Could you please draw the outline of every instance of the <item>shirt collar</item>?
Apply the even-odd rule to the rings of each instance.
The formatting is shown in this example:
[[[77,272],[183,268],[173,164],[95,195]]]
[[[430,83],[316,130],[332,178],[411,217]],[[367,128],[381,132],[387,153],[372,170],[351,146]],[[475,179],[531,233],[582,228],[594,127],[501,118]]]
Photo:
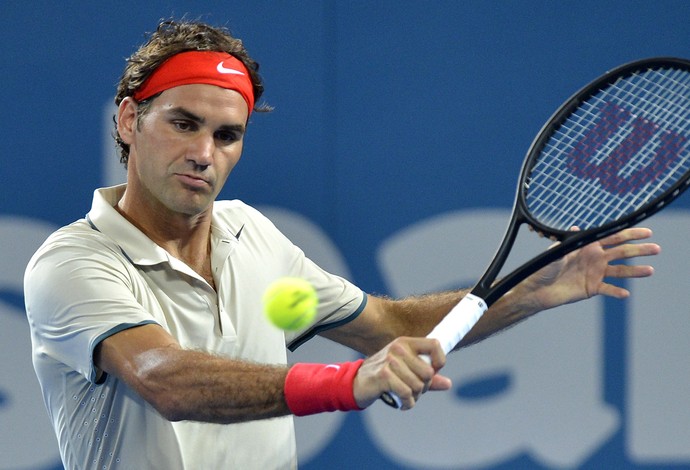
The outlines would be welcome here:
[[[98,230],[115,241],[130,260],[134,263],[140,265],[152,265],[167,262],[175,266],[179,261],[158,245],[120,214],[115,208],[125,191],[126,184],[97,189],[94,193],[91,210],[87,215],[89,222]],[[212,218],[212,251],[219,249],[220,258],[225,259],[234,249],[238,241],[223,225],[218,223],[218,218],[214,211]]]
[[[117,211],[115,207],[125,191],[126,184],[116,186],[97,189],[94,193],[91,210],[87,215],[87,220],[98,230],[115,241],[133,263],[141,265],[152,265],[168,261],[170,256],[165,250],[155,243]]]

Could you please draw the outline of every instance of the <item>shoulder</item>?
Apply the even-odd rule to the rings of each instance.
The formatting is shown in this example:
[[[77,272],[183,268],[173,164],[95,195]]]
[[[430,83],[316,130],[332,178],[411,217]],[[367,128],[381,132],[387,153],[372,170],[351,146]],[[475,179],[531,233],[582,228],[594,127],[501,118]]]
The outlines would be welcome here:
[[[230,220],[234,217],[243,216],[253,219],[262,220],[266,218],[261,212],[252,206],[238,199],[232,200],[220,200],[214,202],[213,216],[221,220],[226,221]]]
[[[214,202],[213,215],[213,224],[219,228],[234,235],[241,229],[244,231],[252,227],[255,235],[260,233],[266,236],[270,234],[277,235],[281,233],[273,223],[264,214],[254,207],[239,200],[223,200]]]
[[[90,251],[107,249],[112,250],[117,250],[118,246],[114,241],[96,229],[92,227],[86,219],[80,219],[72,223],[59,229],[51,234],[38,249],[37,253],[68,248],[78,250]]]
[[[42,272],[52,272],[54,276],[59,276],[61,271],[72,269],[75,263],[84,264],[106,265],[110,268],[119,270],[127,264],[125,256],[117,244],[111,239],[91,226],[86,219],[80,219],[53,232],[34,253],[29,262],[26,269],[27,276],[39,267],[51,269],[38,269]]]

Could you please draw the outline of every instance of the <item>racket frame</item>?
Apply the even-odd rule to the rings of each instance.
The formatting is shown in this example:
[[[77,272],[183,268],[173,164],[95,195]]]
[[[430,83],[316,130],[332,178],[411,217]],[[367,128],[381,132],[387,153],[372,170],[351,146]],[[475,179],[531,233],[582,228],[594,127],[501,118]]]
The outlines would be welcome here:
[[[483,299],[490,306],[523,279],[570,252],[624,229],[631,227],[654,214],[677,198],[690,184],[690,174],[686,173],[681,179],[648,204],[622,218],[592,229],[578,231],[553,229],[541,223],[530,215],[525,198],[529,185],[529,175],[541,152],[553,133],[582,103],[594,95],[604,86],[614,82],[622,77],[645,68],[675,67],[690,70],[690,61],[671,57],[656,57],[626,63],[605,73],[576,92],[558,108],[542,127],[530,146],[521,170],[513,208],[513,214],[507,228],[502,242],[485,272],[470,293]],[[494,282],[508,257],[522,224],[526,224],[536,232],[553,240],[558,243],[526,262],[498,281]]]

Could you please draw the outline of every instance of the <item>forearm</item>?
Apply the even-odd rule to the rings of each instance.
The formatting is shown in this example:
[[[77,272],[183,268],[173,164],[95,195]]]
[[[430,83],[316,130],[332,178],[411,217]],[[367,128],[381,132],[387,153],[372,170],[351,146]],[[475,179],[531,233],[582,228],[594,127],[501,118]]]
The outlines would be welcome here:
[[[460,342],[456,349],[468,346],[483,340],[530,317],[539,311],[532,298],[519,286],[505,294],[490,307],[480,318],[477,323]]]
[[[383,297],[370,295],[364,312],[354,321],[332,330],[325,331],[322,335],[330,339],[360,352],[365,355],[369,356],[379,351],[395,339],[401,337],[425,337],[446,315],[450,310],[465,295],[466,291],[455,291],[407,297],[399,300],[395,300]]]
[[[347,345],[367,355],[373,354],[395,339],[402,336],[417,337],[426,337],[434,328],[470,290],[461,290],[414,296],[398,300],[394,300],[378,297],[371,297],[368,304],[367,321],[354,325],[345,331],[335,330],[324,335],[330,338]],[[486,312],[460,343],[459,347],[463,347],[486,338],[532,315],[537,311],[531,303],[531,297],[519,287],[507,293]]]
[[[399,301],[398,311],[396,314],[403,324],[402,329],[405,333],[397,336],[427,336],[431,331],[469,291],[464,289],[459,291],[447,292],[411,297]],[[534,314],[537,310],[531,301],[529,296],[520,286],[507,293],[489,308],[476,324],[461,341],[458,348],[478,342],[519,322]]]
[[[133,369],[127,380],[143,398],[150,402],[161,414],[172,421],[189,420],[218,423],[231,423],[282,416],[290,413],[284,399],[284,385],[288,367],[263,365],[219,357],[195,351],[167,347],[150,350],[140,355],[135,362]]]

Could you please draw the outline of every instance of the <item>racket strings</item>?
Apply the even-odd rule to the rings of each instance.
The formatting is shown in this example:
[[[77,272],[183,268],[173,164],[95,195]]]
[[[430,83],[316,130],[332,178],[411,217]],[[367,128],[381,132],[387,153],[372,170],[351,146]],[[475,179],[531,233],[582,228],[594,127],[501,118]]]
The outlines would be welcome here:
[[[583,102],[555,129],[541,151],[530,172],[525,197],[529,211],[536,220],[556,230],[567,230],[575,224],[585,230],[600,226],[628,215],[667,192],[690,168],[690,71],[671,68],[646,69],[621,78],[603,88]]]

